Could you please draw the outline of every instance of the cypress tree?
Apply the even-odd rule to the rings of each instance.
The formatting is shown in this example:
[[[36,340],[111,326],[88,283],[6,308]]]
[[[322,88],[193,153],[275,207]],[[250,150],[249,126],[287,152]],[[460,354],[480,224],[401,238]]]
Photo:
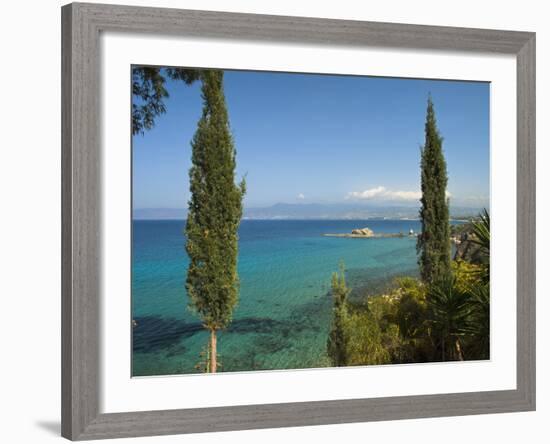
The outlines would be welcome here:
[[[343,263],[340,267],[340,276],[337,272],[332,274],[332,283],[331,287],[333,300],[333,317],[331,329],[327,342],[327,352],[331,361],[334,366],[344,366],[348,365],[348,346],[349,342],[348,319],[347,297],[350,291],[346,284]]]
[[[244,179],[239,185],[235,185],[236,152],[229,126],[228,114],[223,91],[223,71],[210,70],[201,72],[203,108],[202,115],[192,142],[192,166],[189,173],[191,195],[186,226],[187,243],[186,248],[190,261],[186,282],[186,287],[190,300],[190,308],[198,314],[204,326],[210,333],[208,371],[214,373],[217,369],[217,331],[227,326],[231,321],[233,310],[238,301],[238,281],[237,266],[238,244],[238,228],[242,214],[242,201],[245,191]]]
[[[420,215],[422,231],[418,238],[417,248],[421,277],[424,282],[430,284],[441,280],[449,276],[451,272],[451,253],[449,215],[449,204],[446,196],[447,180],[446,163],[442,148],[442,139],[438,132],[433,103],[430,96],[428,102],[425,129],[425,144],[421,151],[421,189],[422,193]]]

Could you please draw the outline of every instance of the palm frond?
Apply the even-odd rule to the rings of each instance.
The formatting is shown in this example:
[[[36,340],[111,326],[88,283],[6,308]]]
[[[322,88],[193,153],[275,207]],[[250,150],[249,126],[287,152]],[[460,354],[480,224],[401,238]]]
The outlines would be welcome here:
[[[479,220],[472,222],[473,232],[475,236],[471,241],[476,244],[480,246],[482,250],[485,254],[489,255],[490,249],[490,217],[488,211],[484,208],[479,217]]]

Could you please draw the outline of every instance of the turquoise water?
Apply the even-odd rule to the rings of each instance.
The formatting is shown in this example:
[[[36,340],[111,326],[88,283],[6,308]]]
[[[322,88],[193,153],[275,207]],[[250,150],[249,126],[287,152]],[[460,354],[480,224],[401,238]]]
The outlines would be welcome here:
[[[348,284],[358,292],[377,292],[394,277],[400,275],[417,275],[416,238],[361,239],[324,237],[322,233],[345,233],[359,227],[369,227],[379,233],[394,233],[420,229],[419,221],[388,220],[350,221],[274,221],[244,220],[240,228],[239,254],[240,298],[231,326],[219,334],[218,347],[223,371],[240,371],[318,367],[328,365],[325,349],[331,315],[330,280],[340,261],[345,261]],[[194,373],[200,360],[200,354],[207,342],[207,336],[198,319],[187,308],[188,301],[184,286],[188,259],[185,252],[184,221],[133,221],[132,282],[132,316],[136,323],[133,329],[133,376]]]

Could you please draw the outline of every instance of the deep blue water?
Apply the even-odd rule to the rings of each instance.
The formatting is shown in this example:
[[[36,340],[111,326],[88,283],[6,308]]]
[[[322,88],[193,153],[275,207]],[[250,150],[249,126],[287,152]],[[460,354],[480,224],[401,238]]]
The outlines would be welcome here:
[[[239,255],[240,298],[231,327],[219,334],[218,345],[223,371],[238,371],[318,367],[328,365],[325,349],[331,314],[331,299],[328,294],[332,272],[338,271],[339,262],[344,260],[348,284],[358,293],[378,291],[397,275],[417,275],[416,237],[369,239],[323,237],[323,233],[346,233],[355,228],[368,227],[379,233],[419,231],[419,221],[389,220],[347,221],[274,221],[244,220],[240,226]],[[133,327],[133,376],[188,373],[196,372],[195,366],[200,360],[200,354],[207,342],[207,335],[196,316],[187,308],[188,302],[184,286],[188,261],[185,251],[184,221],[133,221],[132,282],[132,315],[137,325]]]

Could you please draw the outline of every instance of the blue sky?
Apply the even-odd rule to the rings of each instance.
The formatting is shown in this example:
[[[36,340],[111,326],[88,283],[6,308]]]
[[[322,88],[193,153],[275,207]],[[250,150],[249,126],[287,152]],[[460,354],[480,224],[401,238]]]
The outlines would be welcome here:
[[[490,87],[489,83],[278,73],[225,71],[225,92],[237,154],[237,178],[246,174],[247,187],[244,207],[262,207],[280,203],[351,203],[409,205],[416,204],[420,187],[420,148],[424,140],[424,127],[427,98],[431,93],[447,162],[451,202],[458,206],[487,207],[489,195],[489,113]],[[168,81],[170,97],[166,102],[167,113],[157,118],[155,127],[143,135],[133,136],[133,208],[185,208],[189,199],[188,180],[191,150],[190,143],[201,113],[200,83],[188,87],[181,82]]]

